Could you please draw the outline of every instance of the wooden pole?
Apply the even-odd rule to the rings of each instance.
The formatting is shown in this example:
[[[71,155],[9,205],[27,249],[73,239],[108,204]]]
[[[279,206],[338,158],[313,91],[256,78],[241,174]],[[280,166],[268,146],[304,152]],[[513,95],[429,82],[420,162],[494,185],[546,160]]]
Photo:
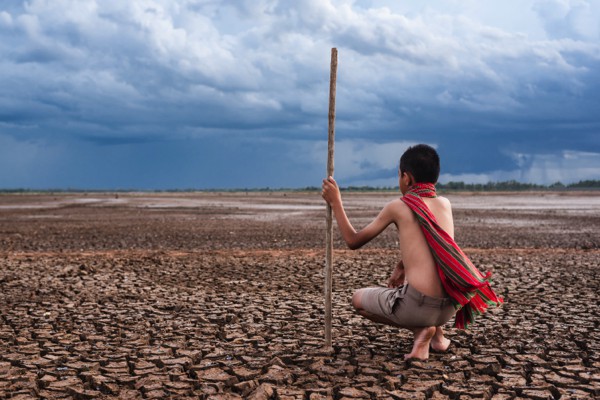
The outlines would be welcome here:
[[[331,206],[327,203],[326,216],[326,253],[325,286],[324,290],[325,300],[325,347],[328,351],[332,349],[332,275],[333,251],[333,234],[332,211]],[[332,47],[331,52],[330,81],[329,102],[328,129],[328,149],[327,172],[327,177],[333,176],[334,170],[334,149],[335,127],[335,108],[336,90],[337,68],[337,49]]]

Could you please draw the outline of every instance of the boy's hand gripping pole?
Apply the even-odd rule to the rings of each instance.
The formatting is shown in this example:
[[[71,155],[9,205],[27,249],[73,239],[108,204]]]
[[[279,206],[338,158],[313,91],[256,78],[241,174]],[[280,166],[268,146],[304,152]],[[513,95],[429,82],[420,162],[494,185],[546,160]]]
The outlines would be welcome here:
[[[332,212],[331,206],[327,203],[326,214],[326,250],[325,285],[324,291],[325,299],[325,346],[326,350],[332,350],[332,273],[333,251],[333,235]],[[337,49],[332,47],[331,52],[330,81],[329,102],[328,127],[328,149],[327,172],[327,177],[333,176],[334,170],[334,148],[335,126],[335,108],[336,90],[337,68]]]

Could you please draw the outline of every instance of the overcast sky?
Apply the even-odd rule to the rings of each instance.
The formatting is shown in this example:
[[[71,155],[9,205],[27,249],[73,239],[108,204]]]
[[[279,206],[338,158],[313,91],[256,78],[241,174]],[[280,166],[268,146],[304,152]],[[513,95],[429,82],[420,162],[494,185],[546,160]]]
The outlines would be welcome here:
[[[437,147],[442,159],[442,181],[481,182],[511,180],[547,184],[600,178],[600,0],[457,0],[453,1],[341,0],[141,0],[119,1],[83,0],[2,0],[0,8],[0,188],[161,189],[319,186],[325,174],[330,51],[335,46],[339,52],[337,99],[335,178],[343,185],[395,186],[398,159],[408,145],[424,142]]]

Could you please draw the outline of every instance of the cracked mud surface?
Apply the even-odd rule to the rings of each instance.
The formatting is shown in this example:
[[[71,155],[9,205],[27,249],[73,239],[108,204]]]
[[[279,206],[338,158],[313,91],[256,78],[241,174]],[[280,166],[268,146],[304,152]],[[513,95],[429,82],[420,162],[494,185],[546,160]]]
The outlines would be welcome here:
[[[597,294],[600,290],[600,197],[588,194],[574,195],[488,197],[459,195],[448,196],[455,205],[456,238],[480,270],[493,271],[494,287],[505,298],[506,304],[485,314],[469,331],[459,331],[446,326],[452,345],[446,354],[432,354],[427,362],[403,362],[402,355],[410,350],[411,333],[374,324],[354,314],[348,302],[355,288],[384,283],[399,254],[392,228],[359,252],[344,250],[337,236],[334,264],[333,353],[323,351],[323,318],[324,212],[318,195],[297,193],[228,194],[0,195],[0,398],[120,398],[389,399],[523,398],[542,399],[596,398],[600,396],[600,319]],[[344,201],[355,227],[363,226],[391,196],[347,194]]]

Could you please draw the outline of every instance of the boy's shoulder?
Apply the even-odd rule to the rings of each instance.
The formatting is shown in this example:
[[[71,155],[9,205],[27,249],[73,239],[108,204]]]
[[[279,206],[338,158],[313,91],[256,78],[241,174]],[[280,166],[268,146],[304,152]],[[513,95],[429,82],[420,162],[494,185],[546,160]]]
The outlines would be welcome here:
[[[446,212],[451,211],[451,208],[452,209],[450,200],[448,198],[441,196],[437,196],[429,199],[425,199],[426,204],[432,209],[436,208],[435,209]]]
[[[384,209],[388,209],[394,212],[413,212],[403,200],[402,202],[402,196],[399,197],[392,200],[385,205]],[[449,199],[445,197],[441,196],[437,196],[437,197],[429,199],[433,201],[444,208],[451,209],[451,203]]]
[[[449,199],[445,197],[441,196],[438,196],[435,198],[439,199],[439,202],[449,208],[451,207],[451,203]]]
[[[451,211],[452,209],[450,200],[445,197],[441,196],[426,199],[425,202],[431,206],[437,209],[442,209],[445,211]],[[396,213],[412,213],[412,211],[408,205],[402,201],[402,196],[389,202],[386,207]],[[431,201],[433,203],[428,203]]]
[[[412,212],[410,208],[403,202],[401,197],[392,200],[385,205],[384,210],[385,211],[389,212],[396,216],[401,216],[404,214],[411,214]]]

